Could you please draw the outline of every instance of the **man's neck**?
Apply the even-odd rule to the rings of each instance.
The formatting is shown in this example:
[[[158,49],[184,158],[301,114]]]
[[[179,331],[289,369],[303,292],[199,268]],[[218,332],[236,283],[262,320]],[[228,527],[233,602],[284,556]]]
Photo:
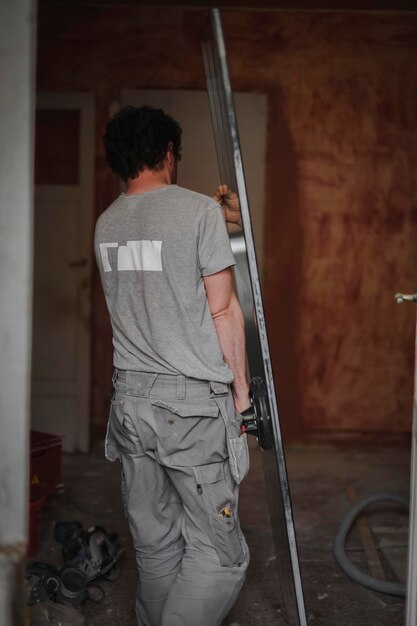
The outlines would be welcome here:
[[[126,194],[128,195],[139,194],[154,190],[172,184],[171,177],[164,167],[163,169],[155,171],[146,169],[141,172],[138,177],[127,181],[127,185]]]

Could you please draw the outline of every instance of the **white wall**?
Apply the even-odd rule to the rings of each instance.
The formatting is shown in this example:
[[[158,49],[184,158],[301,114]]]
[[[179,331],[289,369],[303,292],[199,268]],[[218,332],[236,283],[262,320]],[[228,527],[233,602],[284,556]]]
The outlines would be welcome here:
[[[0,369],[0,624],[12,624],[11,611],[11,586],[15,578],[13,570],[23,558],[25,553],[28,502],[27,487],[27,473],[29,418],[29,392],[31,313],[32,217],[32,148],[34,73],[34,8],[32,0],[1,0],[0,7],[0,149],[0,344],[1,348]]]

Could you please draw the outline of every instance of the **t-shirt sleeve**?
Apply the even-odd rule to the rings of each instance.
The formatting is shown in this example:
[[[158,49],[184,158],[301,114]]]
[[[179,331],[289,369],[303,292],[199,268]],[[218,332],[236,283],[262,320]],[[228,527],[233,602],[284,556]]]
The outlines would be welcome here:
[[[235,264],[236,263],[231,249],[230,242],[223,216],[219,206],[213,206],[205,211],[199,223],[198,234],[198,256],[199,264],[202,276],[209,276]]]

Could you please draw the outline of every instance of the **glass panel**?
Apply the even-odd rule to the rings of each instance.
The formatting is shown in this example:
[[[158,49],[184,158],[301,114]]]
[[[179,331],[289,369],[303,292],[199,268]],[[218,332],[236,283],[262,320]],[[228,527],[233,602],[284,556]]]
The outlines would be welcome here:
[[[202,47],[217,155],[222,182],[238,194],[241,209],[243,232],[231,232],[231,242],[236,261],[235,275],[238,294],[245,319],[248,359],[251,378],[251,391],[256,423],[258,440],[263,450],[262,454],[269,507],[278,568],[277,593],[283,609],[285,623],[291,626],[306,626],[307,622],[287,474],[282,438],[265,322],[258,270],[253,238],[248,200],[233,99],[228,70],[227,59],[219,9],[212,9],[208,26],[202,42]]]

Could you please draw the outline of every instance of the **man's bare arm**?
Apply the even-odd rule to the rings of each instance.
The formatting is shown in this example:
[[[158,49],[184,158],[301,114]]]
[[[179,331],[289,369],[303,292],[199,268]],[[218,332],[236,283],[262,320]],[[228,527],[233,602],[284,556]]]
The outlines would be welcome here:
[[[209,306],[223,353],[225,361],[233,372],[234,378],[232,389],[235,407],[238,412],[242,412],[250,406],[248,379],[246,368],[246,357],[244,323],[243,315],[238,300],[234,291],[231,267],[212,275],[204,277],[204,282]]]

